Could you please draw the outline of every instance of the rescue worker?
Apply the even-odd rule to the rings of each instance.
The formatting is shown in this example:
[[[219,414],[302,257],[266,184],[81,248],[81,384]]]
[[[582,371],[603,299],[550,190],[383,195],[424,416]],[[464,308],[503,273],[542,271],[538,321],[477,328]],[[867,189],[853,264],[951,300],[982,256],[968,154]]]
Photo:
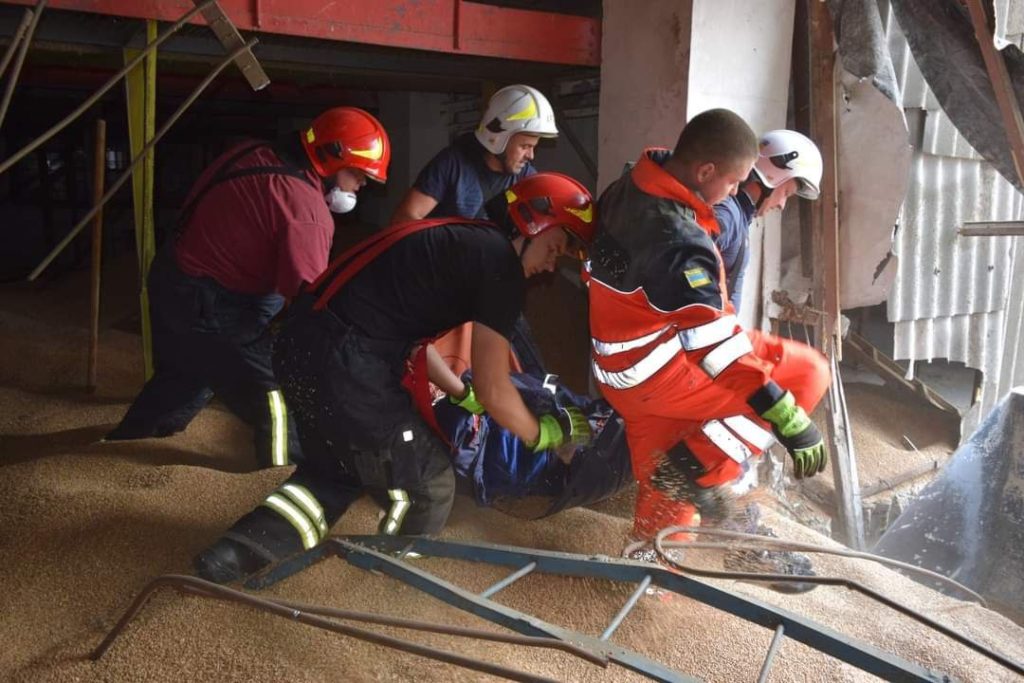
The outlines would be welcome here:
[[[789,130],[773,130],[764,134],[759,141],[759,154],[752,171],[735,196],[730,196],[713,207],[720,230],[714,240],[723,260],[730,299],[737,312],[740,308],[745,269],[748,261],[749,227],[755,216],[760,217],[772,211],[784,209],[788,199],[794,195],[815,201],[820,194],[820,185],[823,169],[822,157],[816,145],[810,139],[798,132]]]
[[[488,219],[486,205],[489,200],[536,171],[532,163],[536,146],[541,138],[554,138],[558,135],[553,108],[543,94],[528,85],[510,85],[494,93],[475,131],[461,135],[449,146],[438,153],[420,172],[416,180],[394,212],[391,224],[426,218],[459,216],[467,218]]]
[[[491,98],[476,130],[460,136],[448,147],[440,151],[420,172],[416,180],[394,212],[392,224],[418,219],[456,216],[487,220],[487,201],[536,171],[532,163],[535,148],[541,138],[555,138],[558,134],[553,109],[544,95],[530,86],[518,84],[500,88]],[[519,317],[512,338],[516,366],[539,378],[546,374],[541,355],[525,317]],[[471,337],[465,328],[454,331],[439,342],[444,356],[465,358],[471,348]]]
[[[339,107],[325,111],[306,128],[271,142],[250,141],[237,145],[216,159],[201,175],[186,200],[174,239],[163,246],[148,276],[153,328],[154,372],[118,426],[106,436],[106,441],[168,436],[184,429],[214,394],[220,397],[231,411],[253,428],[257,460],[262,467],[285,465],[301,457],[298,437],[272,369],[269,324],[305,282],[314,281],[327,266],[334,230],[331,212],[350,212],[367,178],[384,183],[390,158],[390,142],[384,129],[374,117],[359,108]]]
[[[635,475],[639,482],[632,535],[646,541],[666,526],[693,524],[698,513],[704,522],[728,517],[731,509],[727,486],[743,474],[751,459],[771,443],[771,435],[761,427],[767,425],[793,458],[796,478],[811,477],[823,470],[828,458],[822,438],[808,416],[827,388],[830,373],[823,357],[807,345],[740,328],[730,304],[721,259],[712,239],[718,230],[712,205],[737,192],[758,157],[757,138],[744,121],[730,110],[714,109],[696,116],[684,128],[673,151],[647,148],[628,172],[605,190],[598,203],[598,224],[589,264],[589,293],[593,375],[603,395],[624,420]]]
[[[386,512],[379,529],[388,534],[431,534],[439,532],[447,520],[456,488],[448,448],[424,418],[430,412],[428,375],[464,407],[484,406],[492,418],[538,452],[567,443],[586,443],[591,435],[586,416],[571,404],[539,417],[529,411],[510,379],[509,338],[524,298],[525,278],[554,269],[557,256],[578,252],[593,234],[590,193],[574,179],[548,172],[526,178],[492,200],[488,209],[495,222],[447,219],[406,223],[389,228],[340,255],[289,311],[275,345],[274,366],[292,414],[296,417],[305,457],[291,477],[195,560],[197,574],[212,581],[227,582],[252,573],[274,561],[318,544],[349,506],[367,491]],[[448,381],[427,369],[439,360],[430,358],[428,340],[465,322],[473,322],[472,386],[449,373]],[[406,374],[407,361],[414,346],[420,349]]]

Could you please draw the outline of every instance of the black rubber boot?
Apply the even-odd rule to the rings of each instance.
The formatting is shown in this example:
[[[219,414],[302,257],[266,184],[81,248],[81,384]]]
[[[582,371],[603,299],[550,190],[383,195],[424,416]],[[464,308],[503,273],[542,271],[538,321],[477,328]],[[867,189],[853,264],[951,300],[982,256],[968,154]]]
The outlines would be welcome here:
[[[225,536],[197,556],[193,562],[196,575],[203,579],[220,584],[231,583],[242,579],[263,569],[272,563],[272,557],[259,552],[247,543],[244,544]]]

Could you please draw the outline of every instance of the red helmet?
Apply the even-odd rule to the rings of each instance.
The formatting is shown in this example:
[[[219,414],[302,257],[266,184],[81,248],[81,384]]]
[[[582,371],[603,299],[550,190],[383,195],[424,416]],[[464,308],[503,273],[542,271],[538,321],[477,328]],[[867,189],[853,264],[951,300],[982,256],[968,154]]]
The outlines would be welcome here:
[[[303,145],[315,171],[322,177],[328,177],[345,168],[355,168],[364,171],[367,176],[379,182],[385,182],[390,158],[390,144],[388,136],[382,124],[365,110],[351,107],[336,107],[321,113],[301,135]]]
[[[510,218],[521,234],[528,238],[535,237],[551,228],[563,227],[586,244],[591,242],[595,232],[592,196],[584,186],[569,176],[553,172],[544,172],[529,176],[514,185],[505,193]]]

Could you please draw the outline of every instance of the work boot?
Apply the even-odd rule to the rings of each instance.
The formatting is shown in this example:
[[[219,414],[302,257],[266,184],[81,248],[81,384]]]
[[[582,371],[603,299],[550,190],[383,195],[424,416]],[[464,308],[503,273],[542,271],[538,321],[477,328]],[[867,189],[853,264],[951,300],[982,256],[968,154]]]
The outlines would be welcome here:
[[[800,576],[816,576],[810,559],[806,554],[790,551],[762,549],[764,550],[728,550],[723,559],[723,565],[727,570],[743,572]],[[778,592],[792,594],[808,592],[819,585],[812,582],[787,582],[758,583]],[[758,525],[755,533],[767,537],[778,538],[772,529],[762,525]]]
[[[195,558],[193,562],[196,575],[201,578],[219,584],[225,584],[238,581],[263,569],[271,564],[274,558],[265,550],[261,553],[250,541],[243,543],[225,535]]]

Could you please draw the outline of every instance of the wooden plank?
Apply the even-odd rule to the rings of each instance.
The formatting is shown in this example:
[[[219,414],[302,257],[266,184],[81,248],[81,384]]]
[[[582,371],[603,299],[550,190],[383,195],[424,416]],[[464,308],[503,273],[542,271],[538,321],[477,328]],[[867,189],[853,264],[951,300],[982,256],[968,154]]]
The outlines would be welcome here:
[[[1024,120],[1014,88],[1002,56],[996,49],[993,40],[993,26],[981,0],[965,0],[975,33],[1002,117],[1012,157],[1020,185],[1024,187]]]
[[[955,415],[958,419],[962,417],[961,411],[919,379],[906,379],[905,374],[906,370],[891,358],[872,345],[865,339],[851,330],[846,336],[847,348],[854,352],[858,360],[874,371],[884,379],[908,390],[919,396],[935,407]]]
[[[1019,236],[1024,235],[1024,221],[994,221],[992,222],[965,222],[958,230],[959,235],[967,237],[996,236]]]
[[[103,211],[101,210],[94,216],[92,234],[90,293],[90,327],[86,386],[88,391],[95,392],[97,384],[101,276]],[[95,126],[94,143],[93,205],[99,204],[105,191],[106,133],[105,119],[97,119]]]
[[[832,18],[825,2],[810,1],[808,14],[811,39],[811,136],[821,151],[824,163],[820,198],[812,205],[812,232],[814,240],[814,306],[826,313],[823,323],[817,330],[817,345],[827,356],[833,347],[840,360],[842,351],[839,331],[840,309],[839,285],[837,151],[836,82],[835,74],[836,62],[833,46]]]
[[[937,472],[940,467],[940,463],[936,459],[932,461],[921,463],[908,470],[888,479],[880,479],[872,485],[864,487],[861,491],[862,498],[867,498],[883,492],[891,490],[905,483],[912,481],[930,473]]]
[[[862,498],[850,423],[840,370],[835,353],[829,353],[833,379],[828,392],[829,437],[830,459],[836,495],[836,506],[839,519],[839,527],[840,540],[847,546],[856,550],[865,550],[865,541]]]

